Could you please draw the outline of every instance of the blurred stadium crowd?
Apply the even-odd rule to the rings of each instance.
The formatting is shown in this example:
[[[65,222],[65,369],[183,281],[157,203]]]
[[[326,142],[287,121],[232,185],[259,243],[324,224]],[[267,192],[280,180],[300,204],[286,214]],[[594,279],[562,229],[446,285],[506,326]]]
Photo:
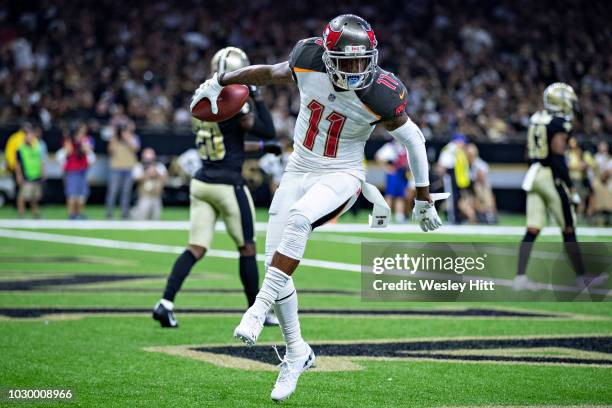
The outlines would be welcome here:
[[[156,153],[137,137],[152,130],[167,134],[190,134],[191,116],[187,108],[194,89],[210,75],[209,60],[217,50],[230,44],[245,49],[252,63],[273,63],[286,60],[297,39],[319,35],[330,17],[350,10],[371,21],[379,41],[380,65],[397,73],[409,88],[409,112],[429,140],[450,144],[453,156],[430,157],[433,171],[441,176],[460,161],[467,185],[454,201],[457,222],[497,222],[497,212],[487,164],[479,156],[475,143],[524,142],[530,114],[541,107],[542,90],[553,81],[565,81],[577,89],[580,110],[574,122],[574,135],[567,155],[568,165],[584,202],[578,212],[591,219],[603,215],[597,223],[609,224],[612,208],[612,160],[605,140],[612,140],[612,57],[610,53],[612,2],[502,0],[494,2],[446,0],[439,2],[420,0],[401,2],[383,0],[375,3],[355,0],[336,5],[320,0],[285,5],[275,0],[229,1],[133,1],[101,0],[86,8],[81,2],[41,0],[0,4],[0,123],[22,126],[5,148],[7,168],[19,182],[15,162],[39,155],[37,146],[18,153],[19,146],[28,138],[40,141],[42,157],[46,156],[45,134],[50,128],[61,129],[61,149],[55,156],[62,166],[69,216],[80,218],[89,192],[86,175],[95,160],[95,139],[104,144],[109,158],[106,201],[106,216],[111,217],[118,198],[122,218],[158,218],[166,169],[156,159]],[[299,103],[297,87],[274,87],[262,89],[285,151],[280,160],[268,157],[259,160],[259,167],[270,179],[270,190],[274,192],[288,154]],[[396,211],[396,220],[402,223],[410,208],[406,161],[389,146],[374,158],[386,172],[387,199]],[[130,210],[132,182],[138,185],[137,211]],[[37,188],[22,188],[27,197],[41,198]],[[465,143],[454,146],[457,135],[465,135]],[[33,175],[44,180],[43,165]],[[191,166],[193,161],[187,155],[182,160]]]
[[[45,126],[67,119],[86,120],[94,131],[103,121],[119,121],[127,114],[140,126],[188,126],[191,117],[186,109],[191,92],[209,75],[208,61],[216,50],[229,44],[243,48],[254,63],[277,62],[286,58],[297,39],[318,35],[329,17],[350,10],[373,22],[381,50],[380,65],[398,73],[410,90],[409,110],[430,138],[445,139],[456,132],[467,135],[472,141],[502,141],[524,133],[530,113],[539,105],[544,85],[560,80],[572,84],[579,94],[581,111],[575,127],[577,133],[594,137],[612,133],[612,57],[610,50],[612,3],[601,1],[471,1],[343,2],[341,7],[322,0],[284,4],[271,0],[255,0],[247,2],[165,1],[97,1],[94,7],[84,7],[79,1],[6,2],[0,8],[0,122],[14,121],[27,116],[39,116]],[[266,89],[280,136],[290,134],[299,103],[296,89]]]

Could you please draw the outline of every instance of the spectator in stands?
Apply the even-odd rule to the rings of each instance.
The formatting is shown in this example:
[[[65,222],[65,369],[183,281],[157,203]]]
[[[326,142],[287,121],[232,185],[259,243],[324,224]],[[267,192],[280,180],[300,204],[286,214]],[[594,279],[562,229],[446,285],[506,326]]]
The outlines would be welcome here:
[[[86,217],[84,212],[86,202],[89,195],[89,186],[87,180],[87,171],[94,162],[96,158],[93,150],[94,146],[93,139],[87,134],[88,128],[84,122],[79,122],[76,126],[74,130],[64,137],[63,146],[56,154],[57,161],[63,166],[65,191],[68,215],[70,220],[85,219]]]
[[[25,128],[25,134],[24,143],[17,150],[17,158],[15,167],[17,184],[19,185],[19,191],[17,199],[18,210],[20,217],[25,216],[26,203],[29,202],[33,218],[39,218],[39,202],[43,196],[42,183],[45,177],[44,160],[42,145],[38,142],[40,135],[40,128],[31,126]]]
[[[487,163],[479,157],[479,152],[476,144],[468,144],[466,148],[466,153],[470,166],[470,177],[473,195],[473,201],[476,219],[480,223],[493,224],[497,222],[497,213],[495,197],[488,177],[489,167]]]
[[[142,152],[142,159],[140,163],[136,164],[132,172],[132,176],[137,185],[137,192],[138,196],[136,206],[132,209],[131,218],[139,220],[159,220],[163,209],[162,196],[165,182],[167,178],[167,171],[165,166],[157,160],[155,151],[151,148],[145,148]]]
[[[407,176],[408,166],[408,161],[406,149],[403,145],[394,139],[384,145],[376,152],[375,157],[376,162],[384,168],[386,174],[385,183],[385,199],[392,210],[394,215],[394,219],[396,223],[404,223],[406,220],[406,208],[405,204],[408,186],[408,180]]]
[[[112,136],[108,144],[109,161],[110,169],[110,178],[106,198],[106,215],[108,219],[113,218],[114,207],[117,199],[117,195],[120,193],[121,218],[125,219],[129,218],[129,214],[131,198],[131,193],[133,185],[132,171],[137,161],[136,155],[140,148],[140,142],[138,137],[134,132],[134,124],[130,122],[126,125],[121,124],[115,127],[115,131]]]
[[[599,226],[608,226],[612,225],[612,158],[609,152],[609,145],[604,139],[597,144],[597,152],[594,157],[595,165],[594,173],[592,181],[592,194],[589,201],[588,215],[592,223]]]
[[[597,152],[594,157],[595,161],[596,169],[599,173],[607,168],[610,158],[609,145],[606,140],[601,140],[597,145]]]
[[[454,134],[447,145],[441,150],[436,167],[437,174],[443,179],[444,187],[444,191],[451,192],[450,200],[446,200],[448,222],[452,224],[459,224],[467,219],[471,222],[475,222],[475,216],[472,205],[470,203],[470,195],[468,190],[470,186],[469,162],[465,153],[465,147],[467,140],[465,136],[461,134]]]
[[[589,205],[588,213],[591,218],[593,224],[600,226],[611,226],[612,224],[612,159],[608,159],[607,163],[601,167],[592,182],[592,189],[593,191]]]
[[[254,64],[284,61],[298,39],[321,35],[325,20],[346,10],[339,4],[323,0],[313,0],[286,7],[278,0],[246,2],[240,4],[240,24],[236,23],[236,9],[231,2],[206,2],[206,8],[194,0],[156,2],[108,0],[87,8],[76,2],[63,2],[60,8],[55,2],[21,1],[19,7],[7,7],[2,19],[3,46],[0,50],[0,119],[5,122],[32,114],[58,121],[67,115],[74,117],[93,114],[96,121],[106,121],[114,108],[121,109],[141,125],[169,125],[178,116],[178,122],[188,126],[189,114],[184,110],[194,88],[208,76],[207,62],[216,50],[230,43],[246,50]],[[551,2],[518,2],[510,0],[478,3],[477,11],[461,2],[443,1],[398,2],[391,0],[378,0],[374,14],[370,1],[356,0],[351,3],[351,10],[372,22],[385,49],[380,52],[380,65],[393,71],[410,86],[409,101],[412,117],[420,119],[425,136],[445,140],[454,132],[466,133],[473,140],[503,139],[525,132],[530,110],[539,100],[544,85],[561,79],[578,89],[583,116],[575,122],[575,133],[597,135],[612,134],[612,105],[609,55],[611,2],[565,2],[562,7],[553,7]],[[262,90],[268,98],[286,102],[277,113],[282,118],[295,115],[300,102],[294,86]],[[566,30],[569,20],[573,29]],[[125,18],[138,13],[138,18]]]

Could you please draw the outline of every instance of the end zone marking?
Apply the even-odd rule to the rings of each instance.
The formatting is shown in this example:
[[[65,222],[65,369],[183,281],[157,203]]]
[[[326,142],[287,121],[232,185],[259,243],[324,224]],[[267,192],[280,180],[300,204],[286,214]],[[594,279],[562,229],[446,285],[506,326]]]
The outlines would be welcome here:
[[[336,371],[361,370],[366,368],[359,363],[363,361],[394,361],[421,362],[425,361],[451,363],[562,366],[610,368],[612,365],[612,355],[609,345],[612,338],[607,335],[595,334],[574,335],[564,335],[477,337],[448,337],[426,338],[342,341],[320,341],[310,342],[321,364],[317,365],[316,371]],[[275,370],[276,358],[275,354],[271,349],[272,343],[261,343],[252,347],[232,344],[180,345],[179,346],[145,347],[144,351],[165,353],[172,355],[192,358],[228,368],[269,371]],[[507,349],[512,349],[512,353],[505,353]]]

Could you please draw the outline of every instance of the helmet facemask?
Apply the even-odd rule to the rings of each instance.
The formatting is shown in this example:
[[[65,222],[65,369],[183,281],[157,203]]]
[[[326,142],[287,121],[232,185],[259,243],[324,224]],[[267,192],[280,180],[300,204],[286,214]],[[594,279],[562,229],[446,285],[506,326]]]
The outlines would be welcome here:
[[[369,87],[372,83],[374,78],[374,74],[377,64],[378,50],[374,49],[367,49],[362,45],[353,46],[347,45],[344,51],[331,51],[326,48],[323,54],[323,61],[330,79],[337,87],[347,90],[357,90]]]

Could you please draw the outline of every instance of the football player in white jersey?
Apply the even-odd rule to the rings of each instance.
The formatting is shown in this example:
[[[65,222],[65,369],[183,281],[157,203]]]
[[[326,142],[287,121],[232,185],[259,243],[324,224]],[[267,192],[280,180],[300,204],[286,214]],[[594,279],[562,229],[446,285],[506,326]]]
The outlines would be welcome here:
[[[252,346],[262,330],[267,311],[274,306],[287,348],[271,398],[278,401],[288,398],[295,389],[299,375],[314,364],[315,356],[309,345],[302,339],[298,317],[297,295],[291,276],[301,260],[311,231],[349,209],[365,185],[365,171],[362,161],[365,143],[376,126],[380,125],[406,146],[417,190],[413,217],[425,232],[442,226],[434,205],[435,195],[429,195],[429,170],[423,134],[406,114],[407,90],[396,76],[377,66],[377,41],[371,26],[359,16],[347,14],[334,18],[325,28],[322,37],[305,39],[298,42],[287,61],[272,65],[256,65],[214,76],[202,84],[192,98],[191,109],[203,98],[210,99],[213,113],[217,111],[216,100],[223,87],[230,84],[261,85],[296,83],[300,92],[301,105],[294,132],[294,150],[270,208],[266,242],[266,274],[254,305],[248,309],[233,335]]]

